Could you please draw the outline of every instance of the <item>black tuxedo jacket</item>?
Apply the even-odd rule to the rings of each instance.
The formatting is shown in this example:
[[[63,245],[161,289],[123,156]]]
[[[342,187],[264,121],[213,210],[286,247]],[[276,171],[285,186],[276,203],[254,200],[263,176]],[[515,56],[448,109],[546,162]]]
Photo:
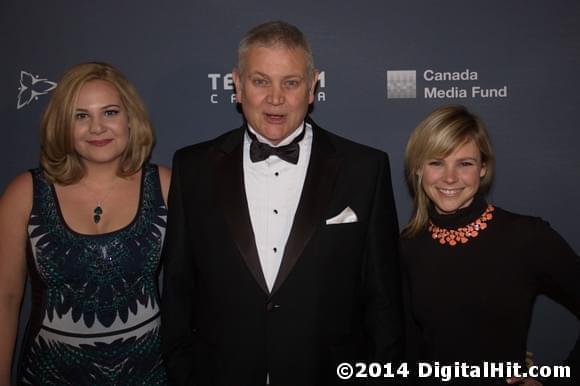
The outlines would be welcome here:
[[[265,384],[267,373],[273,386],[319,386],[345,383],[336,377],[336,364],[346,361],[396,361],[402,353],[402,318],[398,261],[398,228],[390,178],[388,159],[385,153],[354,143],[323,130],[313,123],[313,139],[311,157],[299,204],[273,289],[269,293],[262,273],[250,219],[244,186],[242,156],[244,127],[229,132],[213,140],[179,150],[175,153],[169,200],[169,216],[164,252],[164,281],[162,323],[162,344],[172,385],[256,386]],[[337,215],[348,206],[357,214],[358,223],[327,225],[325,220]]]

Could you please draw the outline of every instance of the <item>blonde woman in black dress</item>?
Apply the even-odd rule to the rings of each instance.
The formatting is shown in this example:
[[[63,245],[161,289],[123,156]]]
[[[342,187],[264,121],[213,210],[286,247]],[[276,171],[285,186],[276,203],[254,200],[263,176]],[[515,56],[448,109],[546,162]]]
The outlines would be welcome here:
[[[539,218],[515,214],[502,209],[487,201],[484,194],[491,183],[495,166],[493,153],[488,135],[481,120],[461,106],[438,108],[425,118],[411,134],[405,154],[406,175],[414,197],[414,212],[403,232],[401,248],[406,280],[408,320],[407,331],[410,360],[438,361],[452,364],[456,361],[477,364],[484,362],[518,362],[525,368],[526,342],[535,298],[540,294],[546,294],[569,309],[578,316],[580,312],[580,265],[577,254],[546,222]],[[505,384],[506,379],[478,380],[483,384]],[[528,385],[537,384],[537,380],[511,378],[509,382],[524,382]],[[578,353],[569,357],[570,364],[577,365]],[[457,384],[471,384],[474,380],[460,379]]]

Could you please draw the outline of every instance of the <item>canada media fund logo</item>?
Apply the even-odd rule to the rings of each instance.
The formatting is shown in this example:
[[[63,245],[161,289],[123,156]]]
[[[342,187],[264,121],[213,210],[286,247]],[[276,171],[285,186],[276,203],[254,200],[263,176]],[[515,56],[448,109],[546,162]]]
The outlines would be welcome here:
[[[504,84],[498,86],[487,82],[483,83],[479,72],[470,69],[466,69],[459,71],[443,71],[427,69],[420,73],[420,79],[424,86],[418,87],[417,70],[387,70],[387,99],[413,99],[417,98],[432,99],[478,99],[483,98],[487,99],[508,98],[508,86]]]

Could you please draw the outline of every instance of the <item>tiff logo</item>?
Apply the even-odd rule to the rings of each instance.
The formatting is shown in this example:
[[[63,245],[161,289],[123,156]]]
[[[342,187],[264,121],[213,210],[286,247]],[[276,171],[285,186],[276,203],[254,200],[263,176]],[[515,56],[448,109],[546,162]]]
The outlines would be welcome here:
[[[387,70],[387,99],[416,98],[416,70]]]

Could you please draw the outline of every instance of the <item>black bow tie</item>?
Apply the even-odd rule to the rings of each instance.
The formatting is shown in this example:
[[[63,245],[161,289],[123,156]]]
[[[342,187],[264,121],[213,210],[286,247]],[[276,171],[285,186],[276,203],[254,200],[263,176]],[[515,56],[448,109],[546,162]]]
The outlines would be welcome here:
[[[297,164],[299,157],[299,142],[304,138],[305,132],[305,127],[301,133],[289,144],[277,147],[273,147],[265,143],[259,142],[255,135],[248,129],[247,132],[252,141],[250,148],[250,158],[252,162],[258,162],[267,159],[269,156],[274,155],[285,161],[293,164]]]

